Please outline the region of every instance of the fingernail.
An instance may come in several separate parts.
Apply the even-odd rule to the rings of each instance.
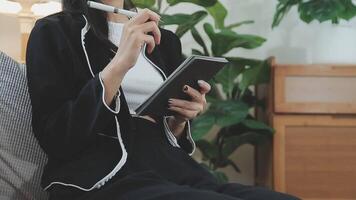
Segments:
[[[186,92],[188,91],[188,86],[186,85],[183,87],[183,91]]]
[[[204,84],[204,81],[202,80],[198,80],[198,84]]]

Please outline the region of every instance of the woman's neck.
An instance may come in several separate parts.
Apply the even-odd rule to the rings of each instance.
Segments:
[[[127,21],[129,21],[128,20],[127,16],[121,14],[109,13],[108,12],[107,19],[108,21],[119,22],[123,23]],[[122,9],[124,6],[124,0],[102,0],[103,3],[109,5]]]

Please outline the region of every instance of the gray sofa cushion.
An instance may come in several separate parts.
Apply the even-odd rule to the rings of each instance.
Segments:
[[[43,167],[46,162],[46,157],[33,135],[31,124],[31,107],[27,85],[25,66],[17,63],[0,51],[0,200],[34,199],[38,200],[47,199],[47,194],[43,192],[40,186],[40,179]]]

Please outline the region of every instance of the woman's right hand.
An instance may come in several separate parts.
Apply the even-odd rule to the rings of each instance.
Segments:
[[[101,78],[104,84],[105,88],[105,100],[106,104],[110,105],[119,88],[126,73],[135,65],[142,47],[146,42],[147,46],[148,53],[152,53],[153,49],[155,48],[156,44],[160,44],[161,38],[161,34],[158,25],[160,19],[159,15],[147,9],[144,9],[138,13],[138,15],[133,18],[129,21],[125,23],[120,43],[116,54],[109,64],[107,65],[101,73]],[[148,35],[148,33],[152,33],[152,35]]]
[[[161,33],[158,27],[160,16],[154,12],[148,9],[144,9],[138,13],[139,14],[124,24],[123,32],[118,49],[117,53],[114,58],[115,62],[121,63],[116,67],[120,68],[126,72],[135,65],[142,47],[146,42],[147,46],[148,53],[152,53],[156,45],[160,44],[161,38]],[[151,33],[152,35],[147,34]]]

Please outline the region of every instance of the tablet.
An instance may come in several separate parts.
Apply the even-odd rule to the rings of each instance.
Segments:
[[[163,116],[168,116],[174,113],[168,109],[168,101],[170,98],[190,100],[189,96],[183,92],[184,85],[188,85],[194,88],[199,90],[198,80],[203,80],[207,82],[211,79],[228,63],[228,59],[217,57],[212,57],[193,55],[185,60],[162,84],[158,89],[135,110],[136,114],[142,116],[146,115]]]

